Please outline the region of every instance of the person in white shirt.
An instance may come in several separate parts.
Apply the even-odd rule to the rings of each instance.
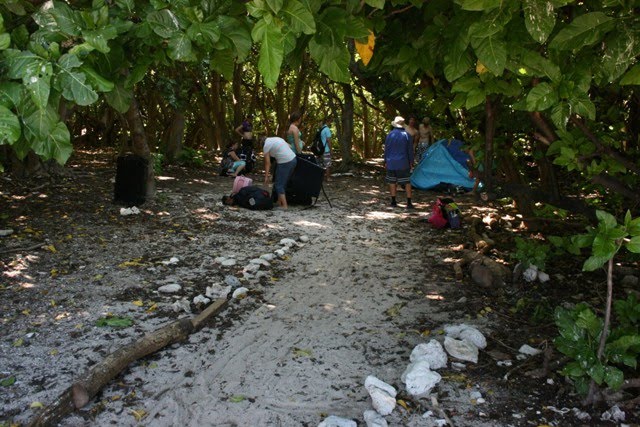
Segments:
[[[279,207],[288,208],[285,191],[288,183],[297,163],[296,155],[287,142],[283,138],[277,137],[269,137],[264,139],[264,143],[263,147],[265,167],[265,176],[264,183],[268,184],[271,165],[271,158],[273,157],[277,165],[273,180],[274,184],[274,190],[277,196]]]

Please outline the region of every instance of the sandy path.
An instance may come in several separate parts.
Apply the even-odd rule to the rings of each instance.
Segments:
[[[285,271],[273,285],[264,286],[264,301],[246,313],[246,317],[223,330],[207,329],[192,336],[189,345],[173,348],[169,357],[160,357],[154,370],[136,366],[128,376],[143,378],[138,394],[148,415],[144,421],[153,426],[202,425],[276,426],[316,425],[327,415],[333,414],[362,421],[362,412],[372,407],[363,383],[367,375],[374,375],[401,388],[400,376],[409,362],[410,351],[421,339],[417,333],[408,334],[401,325],[414,321],[418,313],[436,312],[429,300],[415,293],[416,287],[423,287],[425,294],[437,291],[425,284],[426,271],[419,261],[426,235],[417,231],[419,214],[408,215],[402,210],[359,208],[348,210],[337,199],[332,210],[321,200],[317,209],[281,211],[257,214],[272,222],[272,229],[294,238],[306,234],[312,241],[294,251],[288,260],[278,261]],[[108,411],[97,417],[98,424],[109,424],[114,414]],[[235,211],[236,215],[257,215],[246,211]]]

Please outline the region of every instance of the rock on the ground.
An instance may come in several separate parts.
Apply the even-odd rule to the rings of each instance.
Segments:
[[[158,288],[158,291],[162,293],[175,293],[179,292],[182,288],[180,284],[175,283],[170,284],[164,285]]]
[[[363,417],[367,427],[388,427],[388,424],[385,418],[376,411],[374,410],[367,410],[363,412]]]
[[[260,256],[260,258],[265,260],[269,262],[274,260],[275,259],[275,255],[271,253],[267,253]]]
[[[206,288],[206,292],[205,293],[206,297],[214,299],[226,298],[231,290],[231,286],[225,286],[218,284],[214,284]]]
[[[523,278],[525,281],[530,282],[534,281],[538,276],[538,267],[534,265],[530,265],[523,273]]]
[[[240,280],[236,277],[232,275],[226,275],[224,279],[224,283],[229,286],[236,288],[241,286],[241,284]]]
[[[194,305],[198,305],[201,304],[206,305],[210,303],[211,299],[206,297],[202,295],[197,295],[199,296],[194,297],[193,301]]]
[[[453,338],[462,340],[466,340],[472,343],[477,347],[481,349],[486,348],[487,344],[486,339],[482,333],[478,329],[473,326],[468,325],[463,323],[458,325],[447,325],[443,328],[447,336]]]
[[[424,361],[419,361],[410,364],[402,375],[402,381],[405,383],[407,391],[414,396],[419,396],[428,394],[441,380],[441,375],[436,372],[431,370],[428,362]]]
[[[478,355],[479,351],[477,346],[472,343],[467,341],[459,340],[447,336],[445,339],[444,346],[449,355],[457,359],[474,363],[477,363],[478,359]]]
[[[299,241],[303,243],[309,242],[309,237],[305,235],[301,235],[299,238]]]
[[[241,299],[246,297],[247,295],[249,290],[245,287],[240,287],[233,292],[232,297],[235,299]]]
[[[395,407],[396,403],[395,396],[398,394],[394,387],[373,376],[368,376],[365,381],[365,386],[372,400],[372,405],[377,412],[382,415],[387,415],[391,413]]]
[[[11,229],[3,229],[5,230],[0,230],[0,237],[5,237],[10,235],[13,234],[13,230]]]
[[[426,361],[432,369],[436,370],[447,366],[447,356],[441,344],[437,340],[433,339],[428,343],[422,343],[417,345],[412,351],[410,358],[410,362]]]
[[[280,240],[280,244],[284,246],[288,246],[289,247],[294,246],[297,244],[296,240],[289,238],[284,238]]]
[[[520,347],[519,352],[520,353],[525,355],[532,356],[539,354],[543,351],[542,350],[534,348],[526,344],[525,344]]]
[[[221,262],[222,267],[223,266],[228,267],[236,265],[236,260],[231,258],[228,258]]]
[[[317,427],[357,427],[357,423],[353,420],[340,417],[334,415],[330,415],[321,422]]]
[[[174,302],[171,306],[173,310],[173,311],[178,313],[183,311],[190,314],[191,313],[191,309],[189,301],[185,298],[182,299]]]
[[[625,275],[622,279],[620,283],[621,286],[626,287],[634,288],[638,285],[639,281],[639,277],[632,275]]]

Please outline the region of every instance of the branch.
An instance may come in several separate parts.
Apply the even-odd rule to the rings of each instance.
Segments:
[[[578,119],[575,115],[570,118],[571,123],[578,127],[589,140],[595,144],[599,151],[610,156],[631,171],[637,175],[640,175],[640,167],[621,153],[603,144],[601,140],[589,130],[582,120]]]

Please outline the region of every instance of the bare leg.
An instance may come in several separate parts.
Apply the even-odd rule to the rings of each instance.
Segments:
[[[282,208],[287,209],[288,207],[287,203],[286,196],[285,194],[278,194],[278,203]]]
[[[396,197],[397,188],[397,184],[393,183],[389,184],[389,189],[391,197]]]
[[[412,187],[410,183],[407,183],[405,187],[406,194],[407,198],[411,199],[412,197]]]
[[[245,167],[245,165],[240,165],[234,172],[232,175],[233,176],[238,176],[240,173]]]

